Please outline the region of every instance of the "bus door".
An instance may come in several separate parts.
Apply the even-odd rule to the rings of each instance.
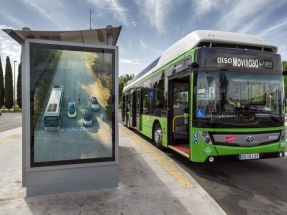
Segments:
[[[132,98],[132,94],[126,94],[125,99],[126,103],[125,110],[125,116],[126,114],[125,118],[126,124],[129,128],[130,127],[131,111],[132,111],[131,104]]]
[[[136,127],[137,111],[136,112],[137,108],[137,91],[136,91],[132,93],[132,101],[131,116],[131,125],[132,127]]]
[[[140,117],[142,113],[142,109],[141,90],[139,90],[141,89],[137,90],[136,103],[136,126],[138,131],[140,131]]]
[[[122,117],[121,115],[122,119],[122,122],[125,122],[126,108],[126,96],[123,96],[122,99],[122,104],[121,109],[122,107],[122,113],[121,111]]]
[[[189,148],[190,150],[189,141],[189,125],[190,121],[189,120],[190,110],[189,106],[190,100],[189,102],[190,94],[190,72],[184,76],[178,77],[173,79],[169,79],[169,86],[168,93],[169,103],[168,101],[169,111],[168,119],[169,127],[169,147],[178,151],[179,151],[187,157],[189,157]]]

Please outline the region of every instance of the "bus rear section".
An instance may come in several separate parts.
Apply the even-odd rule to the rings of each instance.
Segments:
[[[59,130],[61,125],[62,109],[62,104],[64,92],[64,87],[61,85],[54,85],[51,91],[51,92],[46,108],[44,115],[44,122],[45,130]]]

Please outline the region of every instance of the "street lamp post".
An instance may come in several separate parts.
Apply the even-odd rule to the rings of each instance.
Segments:
[[[15,112],[15,96],[16,92],[15,81],[16,78],[15,73],[15,62],[16,62],[18,61],[14,61],[14,91],[13,98],[14,110]]]

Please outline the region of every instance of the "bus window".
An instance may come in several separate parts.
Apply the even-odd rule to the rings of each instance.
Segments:
[[[188,94],[189,88],[189,83],[185,83],[179,82],[181,83],[174,83],[174,88],[175,88],[174,92],[173,103],[173,107],[184,109],[189,107],[189,102],[188,97],[189,99],[189,92]]]
[[[164,94],[164,79],[162,79],[154,84],[153,93],[154,91],[154,96],[152,106],[153,115],[161,117],[162,116],[166,116],[166,106],[165,104],[166,100]]]
[[[150,109],[151,109],[150,105],[152,101],[152,98],[150,96],[151,92],[150,94],[151,90],[147,88],[144,88],[143,91],[143,114],[150,114]]]

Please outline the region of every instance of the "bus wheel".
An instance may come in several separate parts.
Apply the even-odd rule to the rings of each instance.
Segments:
[[[155,145],[157,148],[162,150],[163,149],[162,142],[162,130],[160,125],[161,124],[157,122],[154,127],[153,134],[153,140],[155,144]]]

